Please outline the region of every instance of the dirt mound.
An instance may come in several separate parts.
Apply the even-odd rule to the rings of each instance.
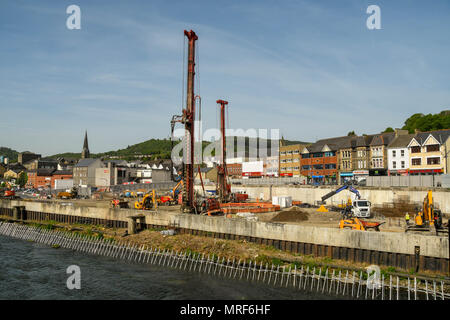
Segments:
[[[386,217],[404,217],[407,212],[411,215],[417,212],[416,207],[418,206],[414,203],[402,201],[398,201],[393,203],[385,204],[382,206],[377,206],[372,209],[373,212],[376,213],[384,215]]]
[[[293,207],[289,209],[279,213],[270,220],[273,222],[298,222],[305,221],[309,219],[309,213],[297,207]]]

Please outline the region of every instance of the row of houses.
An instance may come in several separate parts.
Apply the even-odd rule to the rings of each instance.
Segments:
[[[227,157],[227,173],[232,178],[285,177],[306,177],[309,183],[341,183],[346,180],[361,180],[369,176],[418,175],[448,174],[450,165],[447,159],[450,152],[450,129],[410,134],[405,130],[397,129],[391,132],[359,136],[355,135],[322,139],[310,144],[285,145],[284,138],[280,140],[278,154],[260,158],[240,157]],[[71,181],[74,186],[105,187],[119,184],[170,181],[172,177],[170,159],[147,163],[137,160],[130,162],[123,160],[103,160],[89,157],[86,135],[83,150],[84,158],[78,161],[73,159],[43,159],[41,155],[28,152],[20,153],[16,164],[0,164],[0,176],[15,179],[22,172],[26,172],[28,176],[27,186],[36,188],[43,187],[57,188],[58,184],[67,187]],[[217,174],[215,170],[218,160],[212,157],[204,159],[206,167],[201,169],[202,178],[214,181]],[[178,173],[174,167],[174,174]]]
[[[349,179],[358,181],[370,176],[405,175],[426,175],[447,174],[449,170],[448,156],[450,149],[450,129],[410,134],[405,130],[397,129],[393,132],[358,136],[347,136],[323,139],[308,145],[302,145],[280,146],[280,177],[297,177],[304,176],[314,183],[338,183]]]
[[[171,181],[170,165],[170,161],[166,160],[156,161],[144,164],[140,160],[129,162],[122,160],[105,160],[90,158],[81,159],[79,161],[71,159],[44,159],[37,157],[23,162],[22,157],[19,157],[20,162],[7,165],[0,164],[0,177],[7,179],[17,179],[22,172],[26,173],[28,177],[26,187],[35,188],[67,189],[74,186],[89,187],[107,187],[118,184],[139,183],[147,183],[165,181]]]

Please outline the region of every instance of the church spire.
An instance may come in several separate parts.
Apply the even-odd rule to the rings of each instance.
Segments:
[[[88,147],[88,142],[87,131],[86,129],[84,141],[83,148],[81,155],[82,160],[83,159],[91,157],[90,156],[89,148]]]

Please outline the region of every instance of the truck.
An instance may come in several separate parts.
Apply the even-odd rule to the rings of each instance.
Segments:
[[[371,203],[366,199],[362,199],[359,191],[350,185],[344,185],[335,190],[330,192],[322,197],[322,204],[327,199],[344,190],[348,190],[356,195],[356,199],[353,201],[349,198],[347,203],[344,209],[344,215],[356,217],[361,218],[371,218]]]

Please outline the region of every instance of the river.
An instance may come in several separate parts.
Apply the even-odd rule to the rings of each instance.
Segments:
[[[61,248],[57,249],[41,244],[0,236],[0,299],[104,299],[201,300],[215,299],[248,300],[270,299],[293,300],[321,299],[336,299],[337,297],[313,293],[292,288],[276,287],[260,283],[251,283],[241,280],[219,278],[210,275],[165,268],[156,265],[134,263],[102,256],[92,255]],[[67,280],[70,275],[65,272],[69,265],[76,265],[80,267],[81,273],[81,289],[68,289],[66,285]]]

